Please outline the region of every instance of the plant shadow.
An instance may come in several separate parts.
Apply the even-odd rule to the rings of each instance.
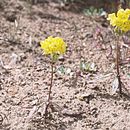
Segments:
[[[125,100],[130,101],[130,94],[127,90],[127,92],[122,92],[122,93],[121,95],[118,91],[116,94],[112,95],[111,95],[108,93],[98,93],[97,96],[99,96],[101,98],[107,99],[111,99],[117,101],[121,101],[119,100],[127,101]]]

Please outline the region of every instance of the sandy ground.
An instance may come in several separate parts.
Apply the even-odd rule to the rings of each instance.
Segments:
[[[0,56],[0,129],[3,130],[130,130],[130,99],[129,95],[130,83],[130,65],[129,63],[121,65],[121,77],[124,85],[123,90],[124,93],[122,97],[119,96],[118,91],[114,93],[114,89],[112,88],[112,84],[116,76],[115,65],[114,63],[115,59],[115,50],[114,45],[116,41],[113,35],[110,27],[106,24],[102,18],[86,16],[82,13],[75,13],[70,11],[64,10],[55,3],[39,3],[31,6],[26,1],[14,0],[6,0],[0,2]],[[43,55],[39,43],[42,39],[43,40],[49,36],[57,36],[62,37],[67,44],[67,51],[65,55],[59,59],[55,66],[55,70],[54,79],[51,97],[52,97],[52,102],[48,110],[49,112],[46,122],[46,124],[44,118],[44,112],[46,100],[47,100],[48,88],[50,84],[50,77],[51,73],[50,68],[50,61],[49,57]],[[122,48],[123,55],[125,53],[127,48]],[[89,65],[92,66],[88,69],[83,66]],[[121,39],[120,41],[121,45],[123,42]]]

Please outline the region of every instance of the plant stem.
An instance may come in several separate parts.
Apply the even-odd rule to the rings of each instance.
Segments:
[[[119,87],[118,85],[119,89],[120,96],[122,93],[122,88],[121,84],[120,71],[119,67],[121,66],[119,66],[120,62],[120,46],[118,42],[116,42],[116,63],[117,75],[118,81],[119,85],[118,83]],[[119,42],[119,38],[118,36],[118,40]]]
[[[46,122],[46,118],[48,113],[48,108],[50,104],[51,94],[51,90],[53,85],[53,81],[54,67],[54,62],[52,62],[51,65],[51,80],[50,84],[48,97],[47,102],[47,104],[45,110],[45,120]]]

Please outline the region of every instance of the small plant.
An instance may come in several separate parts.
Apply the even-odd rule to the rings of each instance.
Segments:
[[[113,13],[108,15],[107,21],[108,19],[110,22],[110,26],[111,24],[114,28],[114,31],[116,35],[117,40],[119,41],[119,37],[121,36],[130,30],[130,9],[124,9],[126,10],[122,9],[119,9],[117,13],[118,14]],[[122,94],[122,85],[120,75],[120,56],[121,58],[120,53],[120,45],[117,41],[116,43],[116,67],[118,83],[117,82],[118,86],[120,95]]]
[[[96,72],[97,71],[97,67],[94,62],[90,63],[89,62],[81,61],[80,64],[80,68],[82,71],[91,72]]]
[[[64,3],[69,3],[74,2],[81,1],[83,0],[59,0],[62,1]]]
[[[98,9],[92,6],[91,7],[84,9],[83,12],[85,15],[92,16],[96,16],[101,15],[106,12],[103,10],[103,8]]]
[[[45,121],[48,113],[48,108],[50,103],[51,93],[52,88],[53,84],[54,67],[55,64],[58,59],[59,56],[64,54],[66,51],[66,44],[63,40],[62,38],[58,37],[53,38],[51,35],[50,37],[49,37],[43,41],[40,42],[41,48],[42,50],[43,48],[43,53],[47,55],[50,55],[51,59],[51,78],[50,80],[51,84],[50,82],[49,92],[47,100],[47,102],[45,110]]]

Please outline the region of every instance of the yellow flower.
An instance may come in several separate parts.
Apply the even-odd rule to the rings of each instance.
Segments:
[[[40,42],[41,48],[43,49],[44,53],[45,54],[56,55],[59,54],[57,55],[64,54],[66,50],[66,44],[63,40],[62,38],[58,37],[53,38],[51,35],[50,37],[49,37],[43,41]]]
[[[116,27],[114,28],[123,32],[126,32],[130,30],[130,9],[127,9],[123,10],[125,9],[121,9],[116,13],[118,14],[113,13],[108,15],[107,21],[108,19],[110,21],[110,25],[112,25],[114,27]]]

